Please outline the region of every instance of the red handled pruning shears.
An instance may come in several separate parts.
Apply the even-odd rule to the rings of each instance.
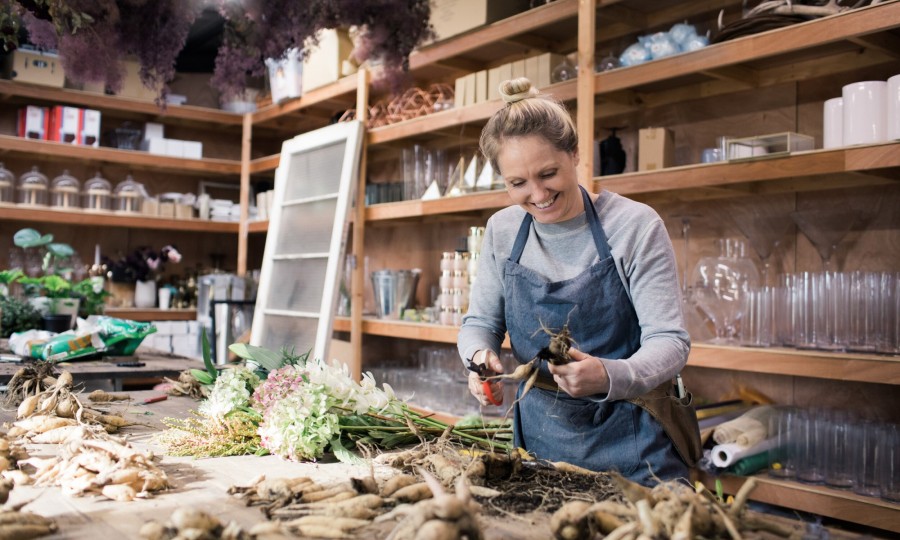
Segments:
[[[480,378],[482,382],[482,389],[489,402],[494,406],[498,406],[502,404],[501,400],[496,399],[491,388],[490,382],[487,378],[490,371],[485,364],[476,364],[471,362],[467,364],[467,369],[477,374]]]

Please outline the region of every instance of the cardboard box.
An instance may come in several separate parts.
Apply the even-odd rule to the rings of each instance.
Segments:
[[[141,149],[151,154],[160,155],[167,155],[167,140],[163,138],[153,138],[142,142]]]
[[[181,140],[173,139],[163,139],[165,142],[165,155],[172,157],[176,157],[180,158],[183,157],[183,145]]]
[[[159,210],[160,204],[158,198],[144,198],[141,207],[141,213],[146,215],[157,216],[159,215]]]
[[[161,217],[170,218],[175,218],[175,203],[171,202],[159,202],[159,211],[158,215]]]
[[[192,159],[202,159],[203,146],[202,142],[198,141],[188,141],[184,140],[186,141],[181,141],[182,145],[182,157]]]
[[[521,60],[518,60],[511,63],[511,78],[517,78],[526,76],[525,59]]]
[[[79,144],[80,140],[80,134],[83,129],[83,110],[76,107],[58,106],[50,107],[50,128],[47,134],[47,140],[64,143],[73,144]]]
[[[488,94],[487,99],[491,101],[501,99],[499,87],[502,82],[512,79],[512,63],[508,63],[488,70]]]
[[[99,147],[99,143],[101,123],[101,112],[96,110],[83,109],[83,120],[82,129],[79,138],[79,144],[87,146]]]
[[[157,92],[144,86],[140,78],[140,64],[136,61],[124,61],[123,66],[125,71],[121,90],[114,95],[121,97],[131,98],[145,101],[154,101],[157,97]],[[82,87],[83,91],[105,94],[106,90],[105,84],[101,82],[84,83]]]
[[[160,139],[165,137],[164,130],[164,125],[160,123],[151,122],[147,122],[144,126],[143,140],[148,140],[156,138],[160,138]]]
[[[475,97],[474,102],[479,103],[487,101],[487,70],[483,70],[475,73]]]
[[[526,0],[434,0],[432,3],[430,20],[436,36],[434,41],[440,41],[467,31],[511,16],[529,10],[530,2]]]
[[[663,169],[674,165],[674,136],[672,131],[666,128],[647,128],[639,130],[638,153],[638,171],[647,171]]]
[[[17,82],[28,83],[59,88],[64,87],[65,75],[57,54],[29,49],[24,47],[20,47],[9,54],[7,70],[10,79]]]
[[[310,53],[303,62],[302,69],[302,89],[303,93],[337,81],[341,76],[342,62],[351,56],[354,46],[346,30],[321,30],[318,35],[318,44],[315,49],[311,49]]]
[[[565,60],[565,55],[550,53],[545,53],[537,56],[537,69],[535,78],[531,79],[533,84],[537,86],[538,89],[542,90],[553,83],[552,78],[552,74],[555,67]]]
[[[19,116],[18,120],[17,133],[19,137],[42,140],[46,140],[50,129],[50,119],[49,108],[45,107],[31,106],[27,106],[19,109]]]

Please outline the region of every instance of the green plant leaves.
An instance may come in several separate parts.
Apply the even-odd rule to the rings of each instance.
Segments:
[[[37,230],[29,228],[19,230],[15,233],[13,239],[16,246],[24,248],[30,248],[44,246],[50,244],[53,240],[53,235],[51,234],[41,235]]]
[[[267,372],[276,370],[280,368],[284,365],[284,357],[281,353],[273,351],[260,347],[242,343],[236,343],[229,346],[229,350],[241,358],[247,361],[248,368],[256,371],[258,366]]]
[[[207,384],[212,384],[218,376],[218,372],[215,366],[212,362],[211,355],[211,350],[209,341],[205,328],[201,332],[201,348],[204,364],[208,374],[213,381]]]
[[[210,376],[210,374],[205,371],[197,369],[190,369],[191,374],[200,384],[205,385],[212,385],[214,382],[214,378]]]
[[[340,461],[344,463],[356,465],[365,465],[366,461],[345,447],[342,442],[339,435],[330,441],[330,447],[335,457]]]

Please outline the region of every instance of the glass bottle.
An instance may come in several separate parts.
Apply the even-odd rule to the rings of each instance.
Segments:
[[[47,199],[49,182],[47,177],[39,171],[37,166],[33,166],[31,171],[25,173],[20,177],[18,185],[19,199],[19,204],[32,205],[47,205]]]
[[[737,344],[736,336],[739,330],[746,298],[750,291],[757,287],[760,281],[759,273],[753,261],[745,256],[745,245],[741,240],[734,238],[722,238],[717,241],[719,252],[718,256],[709,256],[701,258],[694,268],[692,275],[693,290],[692,297],[701,310],[713,321],[716,329],[716,337],[709,342],[717,344]]]
[[[80,209],[78,198],[79,198],[80,182],[74,177],[70,175],[68,170],[64,170],[62,174],[53,180],[51,186],[51,204],[53,207],[69,209]]]
[[[94,177],[86,181],[83,187],[82,200],[83,208],[87,210],[96,211],[107,211],[111,210],[112,189],[110,182],[101,176],[98,171]]]
[[[0,203],[15,203],[14,199],[15,179],[13,173],[4,167],[4,163],[0,162]]]

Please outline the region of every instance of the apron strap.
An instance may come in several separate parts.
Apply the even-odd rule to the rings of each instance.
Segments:
[[[579,185],[587,218],[588,223],[590,227],[596,248],[601,260],[603,260],[611,256],[611,252],[608,244],[608,240],[600,223],[598,214],[587,192],[583,187]],[[518,264],[527,242],[533,217],[530,213],[526,213],[521,224],[519,229],[509,257],[510,261]]]

